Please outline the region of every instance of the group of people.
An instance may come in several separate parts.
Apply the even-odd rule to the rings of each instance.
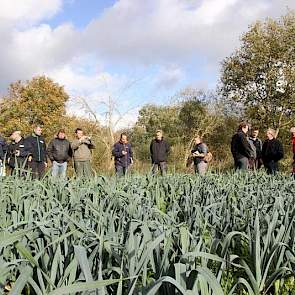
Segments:
[[[78,128],[75,131],[75,138],[71,143],[66,137],[65,129],[60,129],[54,139],[47,146],[44,138],[42,135],[42,129],[40,126],[36,126],[32,134],[25,138],[24,138],[19,130],[13,131],[10,137],[12,142],[8,145],[2,137],[0,139],[0,161],[2,168],[2,175],[4,174],[3,167],[6,165],[9,169],[11,174],[27,175],[27,171],[31,173],[33,178],[41,179],[45,174],[49,158],[52,163],[52,176],[57,177],[66,177],[68,161],[73,157],[75,171],[78,176],[90,176],[92,172],[91,165],[91,150],[95,148],[95,147],[90,137],[85,136],[82,129]]]
[[[232,137],[231,146],[231,150],[234,160],[236,170],[259,169],[264,166],[268,174],[275,175],[279,169],[279,161],[284,158],[284,152],[282,143],[276,138],[278,133],[273,129],[269,128],[266,133],[266,139],[262,144],[262,140],[258,136],[260,131],[256,128],[252,128],[250,132],[250,126],[244,122],[239,125],[237,133]],[[290,128],[291,138],[291,142],[293,154],[293,174],[295,177],[295,127]]]
[[[75,172],[78,177],[90,177],[92,173],[91,161],[92,155],[92,151],[95,147],[91,137],[85,135],[81,128],[75,129],[75,138],[71,143],[66,137],[65,129],[59,129],[55,138],[51,140],[47,147],[40,126],[36,126],[32,134],[25,138],[22,136],[21,131],[16,130],[10,135],[11,140],[11,144],[6,144],[4,138],[0,137],[0,175],[3,175],[3,166],[8,166],[11,174],[17,173],[21,175],[30,171],[33,178],[42,178],[45,174],[49,159],[52,164],[51,172],[53,177],[66,177],[67,173],[67,166],[70,159],[73,159]],[[278,170],[278,163],[284,156],[283,147],[281,143],[276,137],[276,132],[272,129],[268,129],[266,134],[267,138],[264,142],[258,137],[260,131],[256,128],[252,128],[250,133],[250,126],[246,123],[241,123],[236,134],[232,137],[231,146],[231,150],[234,160],[236,170],[259,169],[263,166],[269,174],[275,174]],[[170,144],[164,139],[162,130],[157,130],[155,136],[150,145],[150,154],[152,162],[151,170],[153,174],[160,172],[162,176],[167,173],[168,166],[167,161],[170,150]],[[118,176],[125,175],[133,164],[133,152],[126,133],[122,133],[118,142],[113,145],[112,155],[114,159],[116,175]],[[193,143],[193,147],[190,153],[190,164],[194,165],[196,173],[202,175],[206,174],[212,155],[209,151],[207,146],[203,141],[201,136],[196,136]],[[293,163],[293,174],[295,177],[295,126],[290,130],[292,135]]]

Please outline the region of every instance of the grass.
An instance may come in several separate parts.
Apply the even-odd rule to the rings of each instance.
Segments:
[[[138,175],[119,179],[99,176],[89,180],[82,179],[54,180],[49,177],[40,182],[8,177],[0,179],[1,221],[0,230],[0,289],[11,288],[10,294],[200,294],[284,294],[290,294],[294,288],[294,278],[293,274],[295,259],[294,249],[295,227],[295,184],[293,179],[284,175],[272,177],[263,174],[212,174],[205,177],[200,177],[193,175],[177,174],[164,177],[142,176]]]

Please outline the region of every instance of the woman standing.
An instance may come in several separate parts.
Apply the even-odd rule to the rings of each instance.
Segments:
[[[204,175],[206,174],[208,167],[208,163],[209,162],[205,161],[205,158],[208,153],[208,148],[200,136],[196,136],[194,140],[194,147],[191,151],[192,156],[194,160],[195,171],[197,174]]]
[[[278,171],[278,163],[284,156],[283,147],[280,141],[276,139],[276,134],[275,130],[271,129],[268,129],[266,134],[267,138],[263,145],[262,150],[262,156],[263,162],[268,174],[270,174],[275,175]]]

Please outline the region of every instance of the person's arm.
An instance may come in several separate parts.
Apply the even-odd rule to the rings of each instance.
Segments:
[[[250,158],[252,154],[252,150],[250,144],[247,139],[246,136],[241,136],[241,142],[247,157]]]
[[[150,153],[152,162],[154,162],[153,148],[153,144],[154,142],[152,139],[150,146]]]
[[[70,141],[69,143],[68,150],[68,156],[70,159],[73,155],[73,152]]]
[[[74,139],[71,145],[72,150],[74,150],[78,149],[81,144],[81,143],[78,139]]]
[[[23,148],[18,150],[20,151],[20,152],[19,156],[25,158],[23,157],[27,157],[30,153],[29,147],[25,140],[23,142]]]
[[[53,140],[51,141],[50,142],[47,148],[47,154],[50,160],[52,161],[54,160],[53,153]]]
[[[206,145],[204,144],[202,144],[199,146],[200,152],[199,152],[194,156],[200,158],[204,158],[208,152],[208,149]]]
[[[114,144],[112,152],[112,155],[117,158],[124,157],[123,153],[122,155],[122,150],[121,152],[118,144]]]

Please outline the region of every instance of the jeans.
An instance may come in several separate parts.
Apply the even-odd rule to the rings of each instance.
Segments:
[[[159,169],[162,176],[166,174],[168,169],[167,162],[162,162],[158,163],[153,163],[152,170],[152,174],[156,174]]]
[[[55,161],[53,161],[52,164],[52,176],[55,177],[59,177],[59,176],[63,178],[67,177],[66,176],[67,168],[67,162],[59,163]]]
[[[248,158],[244,157],[243,158],[237,159],[235,161],[235,166],[236,170],[247,170],[249,167],[249,162]]]
[[[203,176],[206,174],[208,167],[208,163],[204,161],[200,161],[200,162],[195,164],[195,173]]]
[[[74,164],[76,175],[79,177],[91,177],[92,175],[92,171],[90,162],[89,160],[87,161],[75,161]]]
[[[125,167],[118,165],[115,166],[116,176],[117,176],[119,177],[127,174],[128,170],[129,167]]]

